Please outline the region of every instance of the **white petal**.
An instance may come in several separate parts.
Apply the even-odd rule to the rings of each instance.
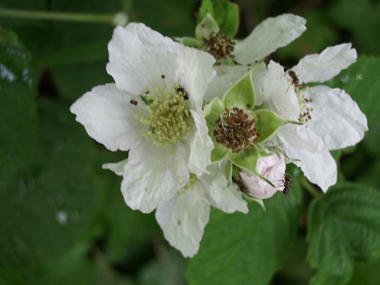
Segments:
[[[157,86],[173,88],[174,80],[175,80],[181,54],[181,45],[172,41],[170,38],[163,36],[159,33],[150,29],[143,24],[131,23],[124,28],[120,26],[115,28],[112,39],[108,45],[109,55],[109,62],[107,66],[107,71],[114,79],[118,88],[125,90],[135,95],[141,95],[143,87],[149,90]],[[166,78],[162,80],[161,75],[165,75]]]
[[[236,61],[243,64],[251,64],[263,58],[281,47],[285,46],[301,35],[306,29],[305,24],[306,20],[301,17],[290,14],[286,14],[273,18],[269,18],[258,25],[248,37],[241,42],[236,44],[234,52],[235,58]]]
[[[213,67],[215,60],[211,55],[205,52],[190,48],[182,46],[180,66],[178,70],[178,74],[176,79],[176,83],[177,83],[186,90],[189,95],[189,101],[195,103],[195,107],[191,106],[192,109],[198,109],[202,108],[205,93],[208,85],[212,80],[216,74],[216,72]]]
[[[247,202],[242,199],[242,194],[239,190],[238,192],[238,188],[235,184],[231,184],[228,188],[227,186],[228,182],[224,175],[224,163],[216,163],[207,167],[211,174],[202,176],[201,183],[203,183],[206,195],[211,205],[227,213],[232,213],[236,211],[239,211],[243,213],[248,213]]]
[[[116,88],[115,84],[105,84],[107,85],[94,87],[91,91],[86,93],[71,106],[70,111],[77,115],[76,120],[81,123],[85,127],[88,134],[97,141],[103,144],[109,149],[113,151],[119,150],[127,150],[133,148],[141,141],[142,137],[139,131],[147,129],[135,117],[146,105],[140,98],[129,94]],[[132,99],[138,103],[137,106],[130,103]]]
[[[188,189],[180,194],[176,194],[172,199],[159,205],[156,212],[156,218],[162,229],[165,237],[171,245],[181,251],[185,257],[191,257],[197,253],[203,234],[205,225],[209,222],[210,205],[204,195],[202,187],[197,183],[194,189]]]
[[[282,143],[281,147],[284,149],[285,153],[290,159],[299,160],[292,162],[300,167],[309,181],[316,184],[325,192],[326,192],[328,188],[336,183],[337,179],[337,168],[336,163],[321,138],[314,134],[314,133],[304,126],[300,126],[286,125],[277,132],[277,137],[280,143]]]
[[[344,69],[356,61],[357,55],[356,50],[351,48],[351,43],[346,43],[327,48],[320,54],[316,54],[308,55],[302,58],[297,65],[291,69],[296,72],[296,73],[300,82],[306,82],[304,83],[313,82],[324,82],[332,78],[338,74]]]
[[[125,201],[130,208],[139,210],[145,213],[149,213],[155,209],[157,205],[171,199],[175,193],[185,185],[189,179],[189,174],[185,166],[185,157],[187,156],[185,148],[182,143],[177,143],[173,154],[166,148],[153,145],[151,139],[145,139],[135,148],[129,152],[129,159],[127,165],[125,165],[123,179],[121,188]]]
[[[294,89],[288,76],[284,71],[283,67],[274,61],[270,61],[264,80],[263,85],[264,104],[264,108],[269,109],[275,112],[280,116],[285,119],[296,121],[299,115],[299,106],[296,94],[294,93]]]
[[[104,169],[108,169],[112,171],[116,174],[120,176],[122,176],[124,172],[124,166],[127,164],[128,160],[128,158],[117,163],[107,163],[102,165],[103,170]]]
[[[143,88],[152,91],[154,87],[160,87],[164,89],[169,89],[173,88],[175,82],[182,86],[198,104],[201,104],[207,85],[215,74],[215,72],[212,68],[214,61],[213,57],[207,53],[186,47],[174,41],[147,27],[143,24],[131,23],[124,28],[120,27],[115,28],[113,37],[108,46],[110,56],[107,71],[114,79],[118,88],[123,89],[135,95],[141,95]],[[164,80],[161,75],[165,75]]]
[[[190,153],[188,168],[190,172],[196,174],[197,178],[203,173],[207,173],[206,167],[210,164],[211,160],[211,152],[214,147],[213,143],[211,139],[208,135],[208,129],[206,125],[206,121],[203,117],[201,110],[195,111],[191,109],[191,113],[195,123],[195,126],[193,126],[193,133],[191,137],[185,141],[188,149],[188,153]]]
[[[216,75],[208,86],[204,99],[207,103],[211,102],[215,98],[217,97],[221,99],[223,98],[223,96],[230,87],[248,71],[248,67],[240,65],[229,66],[225,65],[221,65],[219,66],[215,66],[215,70],[217,71],[217,75]]]
[[[343,148],[354,145],[364,138],[364,132],[368,130],[366,117],[360,110],[356,102],[351,99],[351,97],[342,90],[338,89],[331,89],[325,86],[318,86],[310,89],[314,92],[310,94],[306,91],[305,97],[314,100],[309,104],[312,109],[311,115],[312,119],[307,122],[308,127],[316,134],[321,137],[327,147],[331,150]]]

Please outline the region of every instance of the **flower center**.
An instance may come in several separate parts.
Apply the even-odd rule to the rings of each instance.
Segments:
[[[160,87],[155,87],[153,93],[147,90],[143,90],[143,94],[150,94],[145,98],[148,103],[145,109],[147,111],[141,111],[136,117],[144,125],[149,125],[149,129],[145,133],[141,131],[144,138],[153,137],[153,145],[168,147],[170,143],[175,143],[188,137],[191,132],[190,128],[192,121],[191,115],[185,104],[185,99],[184,95],[189,95],[179,85],[175,84],[173,89],[168,90],[164,90]]]
[[[304,97],[306,96],[302,93],[300,88],[296,86],[295,91],[295,92],[297,96],[298,102],[300,109],[298,120],[300,123],[304,124],[309,120],[311,119],[310,113],[313,111],[313,108],[311,108],[307,105],[312,102],[312,99],[308,99]],[[312,93],[312,90],[309,90],[309,93]],[[306,90],[308,90],[308,87],[306,87]]]
[[[255,125],[256,121],[255,119],[250,119],[249,115],[247,114],[241,109],[235,107],[231,110],[227,109],[226,108],[216,122],[217,124],[214,129],[213,132],[216,141],[221,144],[232,150],[232,152],[237,153],[243,150],[247,150],[257,142],[259,138],[259,134]]]
[[[235,42],[228,38],[228,36],[224,34],[221,34],[220,31],[216,33],[214,32],[210,34],[209,38],[203,38],[203,41],[206,47],[206,51],[212,55],[215,59],[217,62],[223,59],[229,57],[227,56],[234,57],[230,54],[234,51],[234,48]]]

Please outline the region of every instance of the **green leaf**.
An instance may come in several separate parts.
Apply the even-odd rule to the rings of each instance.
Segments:
[[[378,17],[380,10],[380,3],[377,1],[363,0],[359,1],[353,0],[338,0],[333,2],[328,11],[329,19],[341,28],[350,32],[352,39],[351,41],[355,43],[356,48],[358,48],[361,53],[380,55],[380,39],[377,35],[380,28],[380,17]],[[326,13],[323,17],[326,18]]]
[[[239,7],[234,3],[228,1],[222,0],[215,0],[214,5],[214,14],[213,16],[216,21],[217,22],[222,34],[226,34],[229,38],[233,39],[238,30],[239,24]]]
[[[212,208],[210,219],[201,242],[199,252],[190,261],[186,276],[190,284],[253,284],[257,285],[269,283],[274,273],[281,268],[296,238],[300,215],[301,193],[296,183],[292,190],[292,194],[298,204],[292,203],[291,197],[283,197],[275,203],[277,197],[266,200],[267,213],[263,211],[260,205],[253,203],[249,203],[249,214],[238,213],[228,214]]]
[[[278,129],[287,123],[287,121],[282,119],[278,115],[273,112],[269,110],[261,109],[250,113],[251,117],[253,117],[256,121],[255,125],[257,129],[260,136],[258,142],[259,143],[264,142],[268,140],[275,134]]]
[[[28,164],[32,158],[37,137],[36,126],[37,121],[35,100],[36,88],[34,73],[30,65],[30,58],[29,54],[23,46],[19,43],[17,35],[11,32],[0,29],[0,188],[8,184],[13,173],[17,171]]]
[[[210,0],[203,0],[201,5],[199,9],[198,17],[197,22],[198,24],[203,21],[203,20],[209,12],[210,15],[214,15],[214,13],[213,2]]]
[[[356,184],[342,183],[330,188],[326,194],[317,199],[313,200],[310,206],[308,220],[308,236],[309,248],[308,259],[312,267],[318,269],[317,273],[313,278],[311,284],[344,284],[348,282],[352,276],[355,260],[368,261],[372,261],[376,259],[380,256],[380,213],[379,209],[380,199],[380,193],[372,189]]]
[[[108,60],[108,54],[107,47],[108,41],[101,43],[93,43],[80,45],[73,47],[64,48],[60,50],[55,50],[34,59],[33,62],[34,65],[40,67],[49,67],[56,66],[77,64],[82,63],[89,63]]]
[[[235,35],[238,30],[239,24],[239,9],[237,5],[228,1],[224,0],[216,0],[212,2],[211,0],[204,0],[200,8],[197,23],[199,24],[206,16],[208,12],[219,26],[221,33],[227,35],[231,39],[233,39]]]
[[[260,159],[260,154],[258,149],[256,146],[252,146],[247,150],[243,150],[238,153],[231,153],[229,157],[230,159],[233,163],[241,168],[246,170],[252,173],[261,178],[267,182],[273,187],[275,187],[272,182],[271,182],[263,176],[257,172],[256,167],[259,157]]]
[[[65,98],[68,98],[71,102],[78,98],[85,93],[89,91],[94,87],[98,85],[103,85],[107,83],[114,82],[111,76],[107,74],[105,67],[106,65],[106,61],[94,63],[84,64],[68,65],[56,66],[52,68],[53,72],[53,78],[56,85],[59,89],[60,95]]]
[[[210,34],[219,32],[219,28],[218,25],[209,13],[207,13],[203,20],[197,25],[195,33],[196,38],[200,41],[204,40],[202,39],[205,38],[209,38]]]
[[[359,106],[361,110],[367,117],[369,130],[366,134],[364,141],[364,143],[373,155],[380,155],[380,149],[377,144],[380,140],[380,82],[378,79],[378,74],[380,74],[380,57],[374,57],[360,56],[357,61],[347,69],[343,71],[327,84],[332,87],[337,87],[345,90]]]
[[[53,261],[70,248],[78,243],[87,242],[99,234],[97,224],[92,224],[95,215],[102,200],[99,199],[89,176],[89,167],[94,144],[88,136],[82,126],[74,121],[74,115],[69,113],[69,105],[61,101],[44,100],[39,102],[39,110],[40,120],[39,129],[40,139],[37,144],[34,159],[27,169],[15,176],[11,184],[0,192],[0,200],[3,204],[0,208],[1,233],[0,238],[0,265],[15,269],[25,274],[31,269]]]
[[[253,110],[255,103],[255,97],[253,84],[252,79],[252,70],[250,70],[229,88],[223,97],[222,102],[225,108],[232,109],[236,107],[245,111]]]

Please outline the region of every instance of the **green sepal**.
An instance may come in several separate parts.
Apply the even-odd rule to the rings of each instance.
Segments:
[[[206,120],[207,124],[207,127],[211,130],[215,127],[216,123],[216,122],[225,109],[220,99],[216,98],[209,103],[209,104],[204,107],[204,110],[203,115]]]
[[[226,157],[229,152],[229,149],[224,146],[216,141],[212,133],[214,128],[216,124],[216,121],[224,111],[224,107],[220,99],[216,98],[204,107],[204,118],[206,119],[206,123],[209,131],[209,135],[213,141],[214,145],[214,149],[212,150],[211,157],[211,162],[213,163],[221,160]]]
[[[259,177],[268,183],[273,187],[275,187],[272,182],[271,182],[263,176],[257,172],[256,167],[259,157],[260,159],[260,154],[258,149],[255,145],[253,146],[252,146],[247,150],[240,151],[239,153],[231,153],[229,157],[232,163],[233,163],[241,168],[246,170],[250,172]]]
[[[265,142],[266,141],[270,139],[276,132],[279,128],[285,125],[288,121],[281,118],[278,115],[271,111],[266,109],[261,109],[253,112],[249,112],[249,113],[256,121],[255,125],[257,129],[260,136],[258,142],[259,143]]]
[[[174,39],[179,42],[185,46],[194,48],[198,49],[202,49],[204,45],[203,41],[195,38],[187,37],[175,37]]]
[[[233,85],[227,91],[223,97],[222,102],[225,108],[232,109],[233,107],[237,107],[245,111],[250,111],[254,109],[255,103],[255,97],[253,84],[251,74],[252,76],[252,69],[245,74]]]
[[[225,166],[224,173],[225,171],[225,176],[228,182],[227,186],[229,186],[231,183],[232,177],[233,165],[231,161],[229,160],[228,160]]]
[[[209,38],[210,34],[214,32],[216,33],[219,32],[219,26],[209,13],[207,13],[203,20],[197,25],[195,32],[196,39],[203,42],[203,38]]]
[[[228,148],[217,142],[211,132],[209,130],[209,135],[211,138],[214,144],[214,148],[211,153],[211,163],[214,163],[223,160],[227,155],[230,151]]]
[[[244,197],[248,200],[257,202],[259,205],[260,203],[260,205],[264,211],[265,212],[266,212],[266,208],[264,203],[262,199],[252,197],[248,195],[244,195]]]

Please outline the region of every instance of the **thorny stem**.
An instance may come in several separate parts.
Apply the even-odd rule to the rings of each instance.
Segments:
[[[90,22],[110,24],[117,25],[125,25],[127,22],[127,15],[123,13],[117,14],[90,14],[72,13],[50,12],[42,11],[44,12],[36,11],[31,11],[10,9],[0,8],[0,16],[5,17],[12,17],[29,19],[40,20],[50,20],[82,22]]]

